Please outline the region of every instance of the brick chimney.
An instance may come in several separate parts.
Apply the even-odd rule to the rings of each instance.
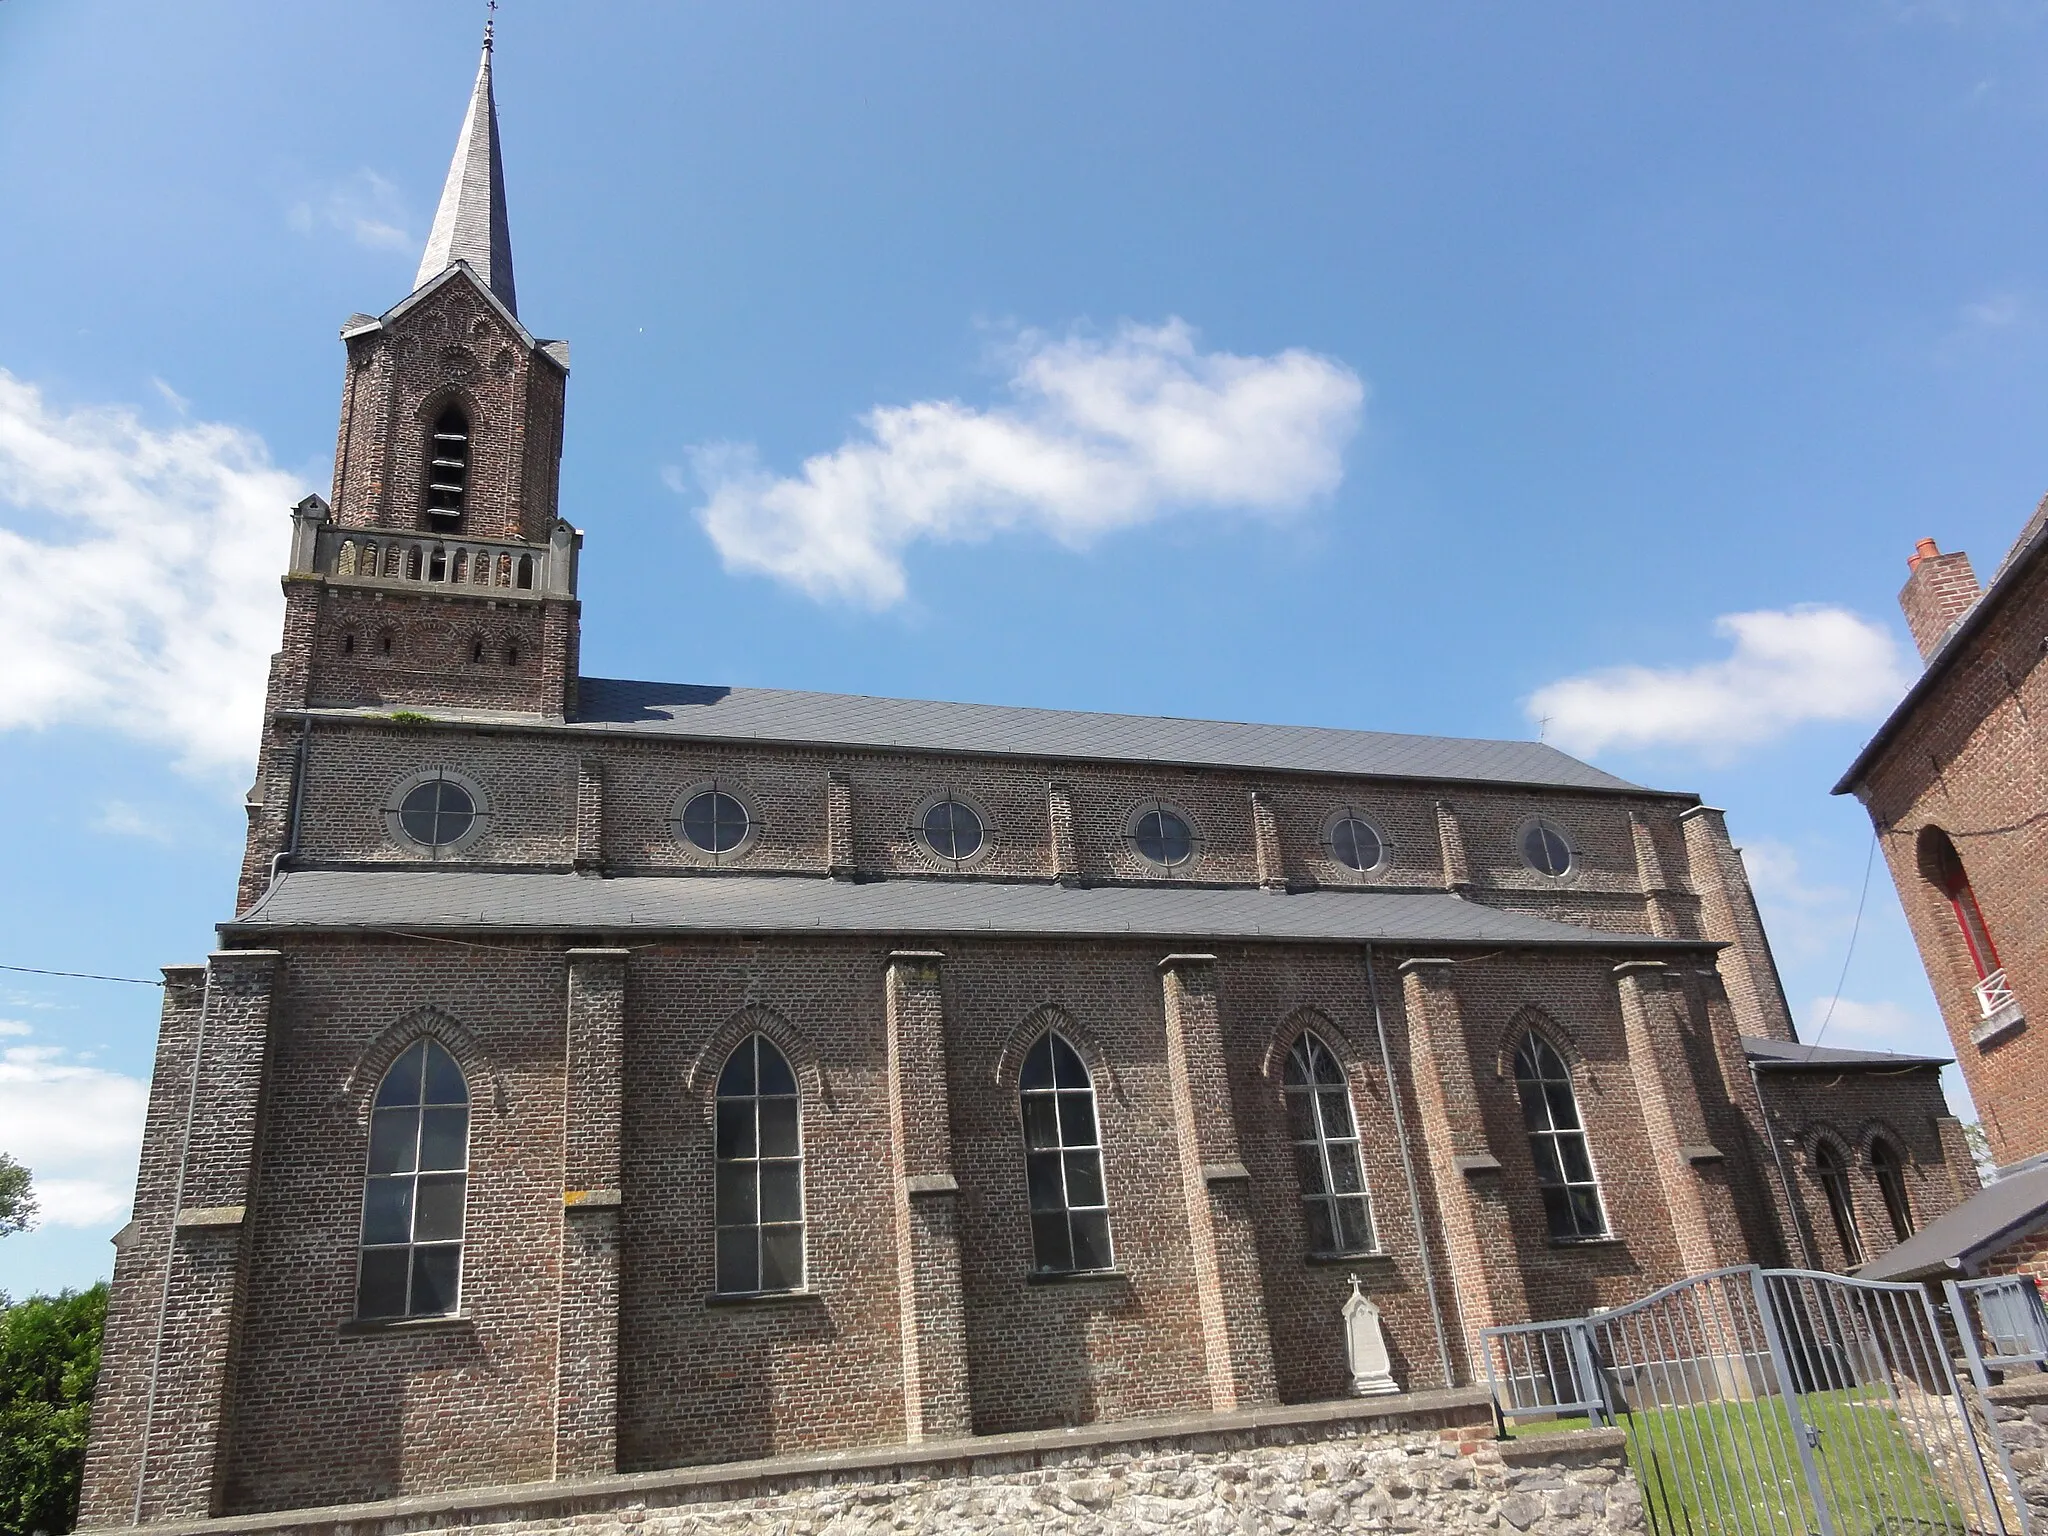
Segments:
[[[1942,553],[1933,538],[1922,538],[1908,562],[1911,575],[1899,595],[1899,602],[1924,660],[1930,659],[1949,630],[1973,607],[1981,592],[1967,554],[1962,552]]]

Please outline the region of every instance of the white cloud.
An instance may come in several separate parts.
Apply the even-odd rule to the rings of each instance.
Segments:
[[[406,213],[396,185],[372,169],[362,168],[329,184],[289,207],[286,214],[287,224],[295,231],[309,236],[322,231],[338,231],[368,249],[412,252],[419,243],[405,228]]]
[[[277,582],[288,552],[288,509],[305,491],[298,477],[274,467],[261,440],[237,426],[187,421],[168,431],[153,430],[127,408],[52,409],[37,389],[0,369],[0,656],[0,729],[83,723],[170,745],[189,769],[245,768],[255,748],[268,657],[279,641],[281,605]]]
[[[124,801],[116,799],[106,803],[95,826],[97,830],[114,835],[135,837],[167,845],[174,841],[170,829],[160,821]]]
[[[1838,886],[1813,884],[1807,879],[1799,853],[1790,846],[1767,837],[1747,840],[1740,852],[1772,942],[1781,954],[1804,961],[1838,956],[1852,922],[1854,892]]]
[[[1844,998],[1817,997],[1806,1008],[1800,1028],[1801,1038],[1814,1041],[1826,1020],[1826,1035],[1821,1044],[1860,1045],[1875,1049],[1916,1050],[1925,1043],[1930,1026],[1938,1037],[1940,1027],[1931,1025],[1907,1007],[1890,1001],[1865,1002]]]
[[[1886,628],[1838,607],[1804,606],[1726,615],[1714,621],[1716,631],[1734,642],[1728,657],[1687,667],[1620,666],[1554,682],[1534,693],[1524,705],[1531,719],[1546,722],[1544,738],[1568,750],[1591,756],[1608,749],[1687,748],[1723,761],[1774,740],[1807,722],[1863,720],[1880,713],[1901,696],[1912,679],[1897,641]]]
[[[0,1051],[0,1149],[30,1169],[43,1224],[94,1228],[123,1221],[131,1208],[148,1091],[144,1081],[87,1065],[56,1046],[16,1045]],[[25,1025],[0,1029],[9,1036],[27,1035]]]
[[[1152,328],[1128,323],[1109,337],[1022,335],[1015,350],[1010,404],[984,409],[939,400],[873,408],[861,420],[861,431],[833,451],[808,458],[796,477],[779,477],[763,469],[751,445],[710,445],[691,450],[693,478],[707,497],[698,515],[729,569],[766,573],[818,599],[842,599],[881,609],[905,597],[904,551],[915,541],[975,542],[1012,529],[1035,529],[1076,550],[1109,533],[1194,509],[1288,514],[1333,491],[1343,477],[1342,451],[1360,424],[1366,391],[1357,375],[1339,362],[1295,348],[1264,357],[1199,351],[1193,329],[1177,318]],[[671,470],[670,485],[685,490],[685,477]]]

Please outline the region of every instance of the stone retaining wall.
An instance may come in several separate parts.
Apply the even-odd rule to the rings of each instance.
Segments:
[[[2048,1374],[2038,1373],[2014,1377],[1988,1389],[1987,1394],[1997,1433],[2012,1469],[2036,1521],[2048,1520]]]
[[[253,1533],[269,1536],[407,1536],[457,1529],[474,1536],[877,1536],[901,1531],[953,1536],[1130,1536],[1153,1532],[1224,1533],[1429,1532],[1433,1536],[1611,1536],[1643,1530],[1643,1507],[1618,1430],[1564,1432],[1520,1441],[1493,1440],[1480,1394],[1457,1391],[1386,1400],[1387,1409],[1358,1402],[978,1439],[843,1456],[796,1458],[153,1527],[151,1535]]]

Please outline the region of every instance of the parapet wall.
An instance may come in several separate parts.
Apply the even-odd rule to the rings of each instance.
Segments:
[[[790,1458],[152,1527],[157,1536],[246,1533],[268,1536],[410,1536],[457,1529],[474,1536],[730,1536],[759,1532],[862,1536],[907,1530],[950,1536],[1117,1536],[1146,1532],[1220,1533],[1414,1531],[1453,1536],[1532,1531],[1567,1536],[1641,1532],[1644,1508],[1617,1429],[1566,1432],[1518,1441],[1495,1441],[1484,1394],[1466,1390],[962,1440],[832,1456]]]

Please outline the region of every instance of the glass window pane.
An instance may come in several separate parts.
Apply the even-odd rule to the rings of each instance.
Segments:
[[[403,1316],[406,1303],[406,1285],[410,1254],[406,1248],[367,1250],[362,1253],[356,1315],[364,1319]]]
[[[1518,1085],[1525,1126],[1531,1133],[1550,1130],[1548,1111],[1541,1084],[1528,1080],[1521,1080]]]
[[[1547,1186],[1563,1183],[1563,1175],[1558,1156],[1555,1138],[1548,1136],[1532,1137],[1532,1151],[1538,1182]]]
[[[716,1283],[718,1292],[730,1294],[744,1294],[757,1290],[759,1277],[757,1245],[759,1228],[751,1226],[720,1229],[717,1234]]]
[[[980,817],[969,807],[954,801],[951,805],[954,849],[954,857],[965,859],[973,856],[981,847],[985,833]]]
[[[1558,1238],[1571,1238],[1577,1234],[1576,1225],[1571,1211],[1569,1197],[1563,1187],[1547,1186],[1541,1190],[1549,1235]]]
[[[1310,1081],[1311,1071],[1308,1061],[1308,1043],[1305,1037],[1297,1041],[1289,1051],[1286,1061],[1283,1081],[1286,1086],[1304,1086]]]
[[[1020,1088],[1026,1090],[1053,1087],[1052,1036],[1048,1034],[1042,1036],[1027,1054],[1020,1073]]]
[[[718,848],[713,811],[713,796],[707,792],[693,797],[685,806],[682,819],[684,832],[687,840],[702,851],[713,852]]]
[[[1290,1138],[1298,1142],[1312,1142],[1317,1138],[1318,1130],[1315,1119],[1312,1095],[1305,1091],[1293,1091],[1285,1094]]]
[[[1192,852],[1192,831],[1183,819],[1170,811],[1161,811],[1159,815],[1160,831],[1159,835],[1162,852],[1161,862],[1171,865],[1186,861]]]
[[[1363,1196],[1357,1196],[1336,1201],[1344,1250],[1348,1252],[1367,1252],[1373,1250],[1374,1242],[1368,1204]]]
[[[1089,1147],[1096,1144],[1092,1093],[1063,1091],[1058,1094],[1060,1126],[1062,1144],[1067,1147]]]
[[[423,1170],[456,1170],[466,1167],[468,1109],[461,1107],[426,1108],[421,1112],[420,1165]]]
[[[1312,1057],[1316,1081],[1320,1084],[1345,1089],[1347,1084],[1341,1068],[1332,1054],[1320,1041],[1315,1041],[1312,1048]]]
[[[716,1156],[720,1159],[750,1158],[756,1155],[755,1128],[755,1102],[749,1099],[721,1100],[716,1107]]]
[[[432,800],[427,793],[429,786],[423,786],[410,792],[402,803],[400,811],[400,823],[405,834],[415,842],[431,846],[437,842],[437,818]]]
[[[775,1098],[761,1100],[759,1116],[760,1155],[764,1157],[795,1157],[799,1151],[798,1104],[795,1098]]]
[[[1325,1199],[1312,1199],[1304,1202],[1304,1213],[1308,1229],[1309,1249],[1312,1253],[1325,1254],[1339,1251],[1339,1240],[1330,1205]]]
[[[367,1172],[374,1175],[412,1172],[414,1166],[418,1129],[418,1110],[410,1108],[376,1110],[373,1115]]]
[[[761,1037],[756,1037],[759,1062],[759,1081],[757,1091],[764,1096],[795,1096],[798,1090],[794,1074],[785,1057],[771,1042]]]
[[[717,1224],[722,1227],[749,1225],[757,1221],[756,1198],[756,1163],[719,1163],[716,1173],[716,1205]]]
[[[1559,1138],[1558,1142],[1566,1178],[1569,1182],[1589,1184],[1593,1182],[1593,1173],[1583,1136],[1574,1134]]]
[[[1601,1234],[1604,1229],[1596,1193],[1591,1188],[1574,1188],[1570,1193],[1576,1228],[1579,1235],[1592,1236]]]
[[[1076,1213],[1071,1217],[1073,1266],[1077,1270],[1109,1269],[1112,1258],[1107,1214],[1098,1211]]]
[[[1353,1134],[1348,1093],[1338,1090],[1324,1092],[1318,1095],[1321,1105],[1323,1134],[1335,1138],[1348,1138]]]
[[[764,1222],[792,1222],[800,1220],[802,1215],[800,1166],[794,1161],[763,1162],[760,1166],[760,1219]]]
[[[415,1204],[413,1239],[417,1242],[442,1241],[460,1241],[463,1235],[465,1176],[460,1174],[423,1176],[418,1182]]]
[[[1321,1148],[1315,1144],[1310,1143],[1296,1146],[1296,1166],[1301,1189],[1305,1195],[1318,1195],[1327,1193],[1326,1179]]]
[[[465,1079],[459,1066],[445,1048],[430,1040],[426,1045],[425,1102],[429,1104],[468,1104],[468,1095]]]
[[[1023,1119],[1026,1144],[1028,1148],[1055,1148],[1058,1144],[1058,1120],[1056,1106],[1052,1094],[1032,1093],[1023,1097]]]
[[[1574,1095],[1569,1083],[1564,1081],[1552,1081],[1545,1084],[1545,1091],[1553,1126],[1558,1129],[1577,1128],[1579,1124]]]
[[[1334,1192],[1341,1194],[1353,1194],[1361,1192],[1364,1187],[1357,1143],[1339,1142],[1329,1146],[1329,1159],[1334,1185]]]
[[[1065,1203],[1061,1181],[1060,1156],[1056,1153],[1030,1153],[1027,1157],[1027,1177],[1030,1207],[1034,1211],[1054,1211],[1063,1209]]]
[[[419,1102],[422,1065],[425,1053],[425,1042],[420,1040],[400,1055],[387,1072],[376,1097],[378,1107],[415,1104]]]
[[[365,1186],[362,1240],[365,1245],[404,1243],[411,1239],[412,1181],[409,1177],[368,1179]]]
[[[1081,1058],[1065,1040],[1057,1035],[1050,1035],[1050,1049],[1057,1085],[1062,1088],[1092,1088],[1092,1081]]]
[[[1106,1204],[1099,1153],[1093,1151],[1065,1153],[1064,1161],[1066,1176],[1066,1197],[1070,1207],[1099,1207]]]
[[[461,1255],[460,1245],[450,1245],[413,1249],[412,1293],[409,1310],[412,1315],[430,1315],[454,1311],[457,1305]]]
[[[1039,1271],[1067,1271],[1073,1267],[1068,1221],[1064,1212],[1033,1214],[1034,1264]]]
[[[803,1254],[802,1229],[800,1225],[767,1226],[762,1229],[760,1288],[765,1291],[798,1289],[803,1284]]]
[[[754,1050],[755,1037],[750,1037],[736,1048],[721,1071],[717,1092],[718,1097],[746,1096],[755,1093]]]

